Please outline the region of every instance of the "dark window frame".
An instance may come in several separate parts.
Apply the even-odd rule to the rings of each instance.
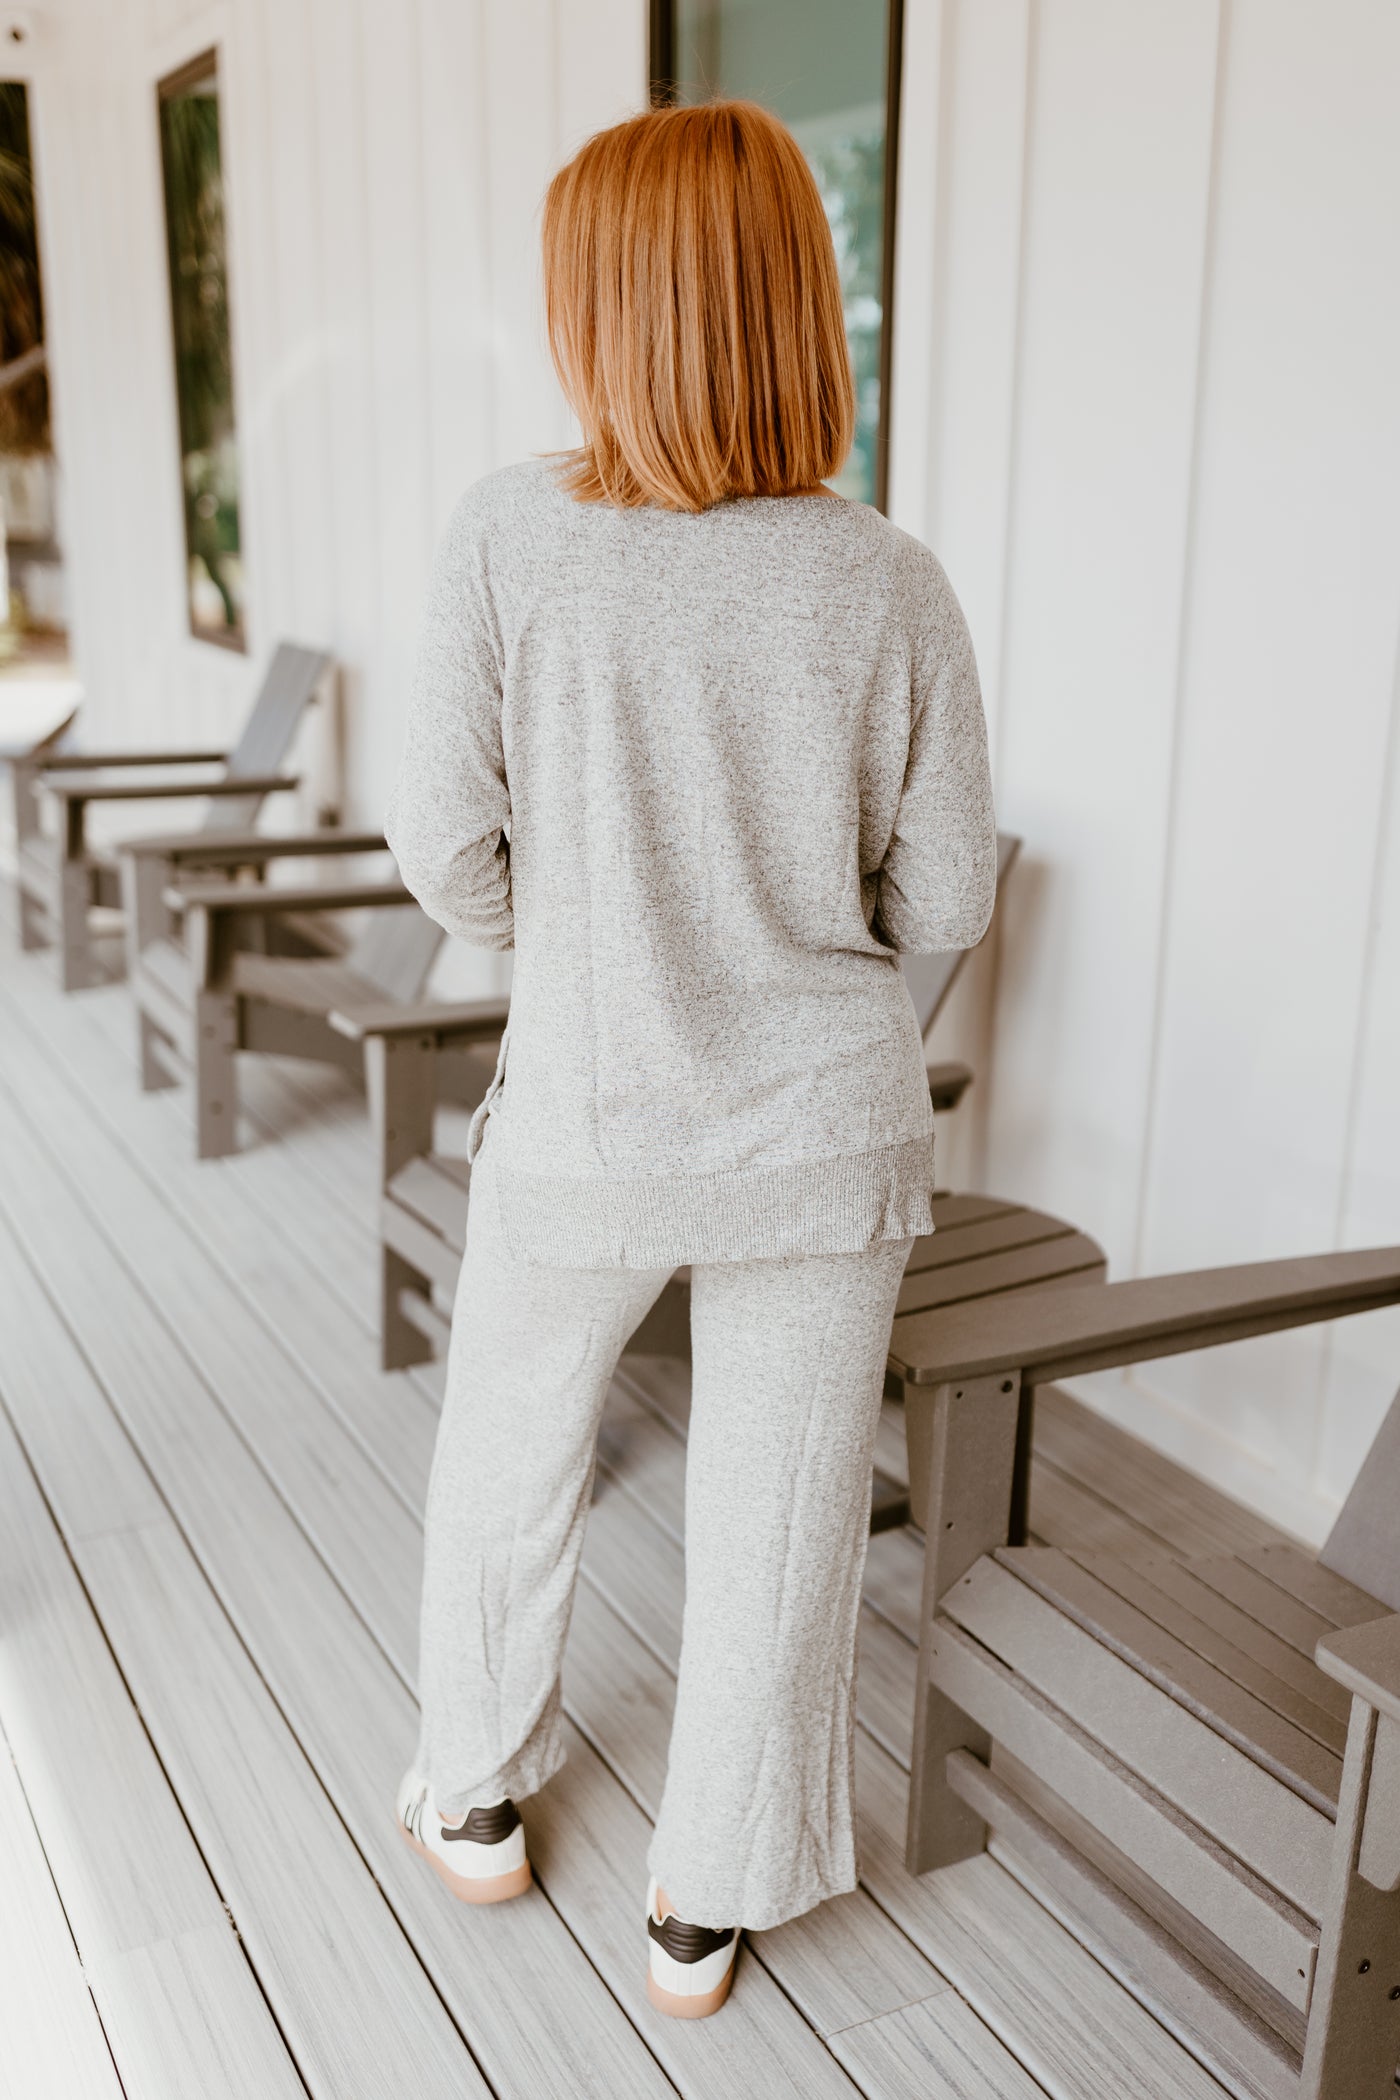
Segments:
[[[177,331],[175,275],[161,116],[165,104],[212,80],[219,114],[219,170],[221,187],[226,180],[222,90],[223,56],[221,41],[216,40],[154,81],[167,287],[167,312],[177,430],[177,448],[181,465],[181,533],[186,565],[183,592],[188,639],[241,655],[249,653],[247,601],[240,602],[238,626],[221,630],[196,626],[190,592],[188,567],[196,550],[191,544],[184,473],[185,450],[179,375],[179,339]],[[231,298],[226,237],[224,255],[230,389],[234,420],[233,435],[237,446],[237,399]],[[241,454],[237,488],[238,542],[241,556],[244,534]]]
[[[879,360],[880,420],[875,455],[875,507],[883,513],[888,508],[895,297],[895,267],[902,73],[904,0],[888,0],[885,66],[885,125],[881,280],[881,330]],[[652,106],[671,105],[676,99],[676,0],[649,0],[649,81]]]

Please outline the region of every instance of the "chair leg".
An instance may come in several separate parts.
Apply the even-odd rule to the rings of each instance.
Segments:
[[[954,1749],[967,1749],[985,1761],[991,1751],[987,1736],[932,1680],[937,1633],[935,1624],[941,1599],[981,1556],[1008,1542],[1015,1485],[1020,1393],[1019,1376],[964,1381],[928,1391],[905,1385],[905,1401],[913,1514],[925,1531],[925,1555],[906,1853],[907,1870],[917,1875],[980,1853],[986,1842],[986,1826],[947,1783],[946,1760]]]
[[[381,1245],[381,1366],[386,1372],[433,1360],[434,1352],[430,1341],[402,1312],[399,1295],[405,1290],[414,1291],[426,1298],[430,1295],[430,1281],[392,1248]]]
[[[1386,2100],[1392,2095],[1400,2053],[1400,1888],[1381,1889],[1359,1871],[1368,1806],[1390,1825],[1389,1851],[1394,1852],[1393,1806],[1382,1786],[1371,1800],[1378,1741],[1382,1730],[1396,1728],[1358,1696],[1353,1703],[1339,1803],[1331,1883],[1322,1927],[1298,2100]]]
[[[86,861],[67,859],[61,863],[56,888],[56,913],[58,924],[61,984],[65,992],[88,988],[98,981],[89,923],[91,879]]]
[[[140,1081],[143,1090],[148,1092],[171,1088],[177,1083],[175,1077],[160,1054],[159,1046],[169,1041],[149,1016],[142,1010],[138,1014],[139,1040]]]
[[[235,1151],[237,1143],[237,1093],[235,1059],[237,1044],[237,999],[233,993],[199,991],[195,999],[194,1060],[198,1158],[204,1159],[222,1157]]]
[[[49,946],[46,924],[47,915],[40,901],[21,882],[18,886],[18,905],[19,937],[22,950],[32,951]]]

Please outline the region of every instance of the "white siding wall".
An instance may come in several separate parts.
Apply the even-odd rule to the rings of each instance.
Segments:
[[[92,741],[218,735],[236,725],[262,658],[284,634],[331,645],[344,668],[350,809],[368,820],[379,814],[398,743],[398,715],[431,546],[461,488],[497,464],[566,441],[568,428],[538,331],[537,211],[548,176],[573,143],[645,98],[645,8],[630,0],[224,0],[213,8],[176,0],[67,0],[41,16],[30,54],[54,381],[68,512],[75,644],[89,694],[85,731]],[[250,646],[247,660],[185,637],[178,468],[155,109],[156,79],[213,44],[219,48]]]
[[[949,1148],[959,1173],[1059,1210],[1102,1238],[1117,1276],[1400,1239],[1400,785],[1396,754],[1400,576],[1400,133],[1400,13],[1381,0],[909,0],[902,268],[932,288],[906,290],[898,313],[895,516],[935,543],[967,604],[985,676],[1002,821],[1027,841],[1008,891],[995,976],[953,1021],[983,1071],[979,1108]],[[1400,1316],[1379,1316],[1084,1383],[1086,1398],[1313,1536],[1345,1490],[1400,1374]]]
[[[908,0],[891,507],[940,551],[968,610],[984,674],[1003,822],[1026,837],[996,945],[967,970],[938,1047],[971,1050],[981,1078],[944,1146],[948,1177],[1043,1202],[1103,1237],[1116,1275],[1400,1238],[1400,763],[1396,730],[1400,595],[1400,206],[1400,12],[1376,0]],[[236,722],[255,663],[281,633],[329,642],[345,667],[351,811],[377,817],[385,791],[428,554],[458,488],[496,463],[561,442],[567,429],[538,337],[535,214],[549,171],[573,141],[641,101],[645,68],[643,0],[152,0],[71,0],[41,17],[33,48],[39,170],[78,646],[94,739],[219,734]],[[179,510],[153,93],[157,76],[214,41],[221,49],[252,650],[248,664],[184,639]],[[1322,1529],[1400,1375],[1400,1318],[1378,1317],[1085,1384],[1095,1403],[1306,1532]]]

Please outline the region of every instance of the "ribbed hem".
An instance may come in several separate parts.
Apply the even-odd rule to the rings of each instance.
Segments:
[[[931,1134],[872,1150],[778,1166],[704,1174],[570,1177],[535,1174],[509,1166],[498,1155],[493,1164],[503,1239],[516,1258],[553,1266],[650,1268],[714,1261],[807,1256],[860,1251],[877,1242],[932,1234],[933,1138]]]

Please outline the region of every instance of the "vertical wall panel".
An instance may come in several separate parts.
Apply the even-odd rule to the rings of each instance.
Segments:
[[[461,491],[491,466],[495,387],[490,326],[492,297],[486,219],[488,192],[484,6],[477,0],[423,0],[423,143],[431,427],[431,522],[434,535],[442,529]]]
[[[1182,734],[1181,782],[1142,1256],[1151,1269],[1296,1252],[1334,1243],[1368,960],[1367,936],[1391,707],[1400,591],[1400,155],[1393,86],[1400,77],[1400,14],[1359,0],[1325,9],[1238,0],[1231,13]],[[1220,1358],[1179,1358],[1153,1372],[1149,1386],[1202,1426],[1218,1422],[1257,1459],[1264,1491],[1284,1502],[1310,1494],[1323,1342],[1312,1332]]]
[[[999,719],[1000,669],[1012,461],[1032,17],[1029,0],[944,0],[938,96],[939,149],[936,191],[938,238],[926,275],[928,290],[900,282],[897,297],[930,332],[926,491],[921,520],[893,514],[933,544],[954,582],[972,628],[994,745]],[[909,121],[916,131],[929,91],[921,84],[910,98]],[[896,458],[904,451],[904,413],[896,390]]]
[[[567,443],[570,430],[544,347],[538,245],[540,204],[558,155],[560,127],[559,53],[554,0],[519,0],[510,8],[488,5],[486,38],[490,240],[492,263],[492,351],[497,374],[495,455],[502,462]]]
[[[1386,1244],[1400,1239],[1400,665],[1398,661],[1392,697],[1384,812],[1377,845],[1351,1115],[1344,1165],[1339,1238],[1347,1246]],[[1314,1486],[1328,1503],[1341,1498],[1349,1487],[1386,1408],[1400,1384],[1400,1308],[1339,1324],[1330,1332],[1322,1416],[1316,1441]]]
[[[334,613],[325,637],[339,656],[351,793],[357,801],[361,767],[375,764],[374,755],[362,759],[373,719],[366,679],[381,625],[377,460],[372,441],[374,398],[364,39],[361,15],[341,0],[311,0],[310,18],[314,52],[308,115],[315,141],[324,303],[322,375],[328,425],[327,540],[332,567]]]
[[[1102,1239],[1120,1265],[1132,1251],[1154,1008],[1156,931],[1160,921],[1217,52],[1216,0],[1158,0],[1126,10],[1110,0],[1054,0],[1040,9],[1032,85],[1020,345],[997,778],[1001,820],[1027,840],[1003,907],[1001,980],[987,1159],[990,1179],[1068,1215]]]

